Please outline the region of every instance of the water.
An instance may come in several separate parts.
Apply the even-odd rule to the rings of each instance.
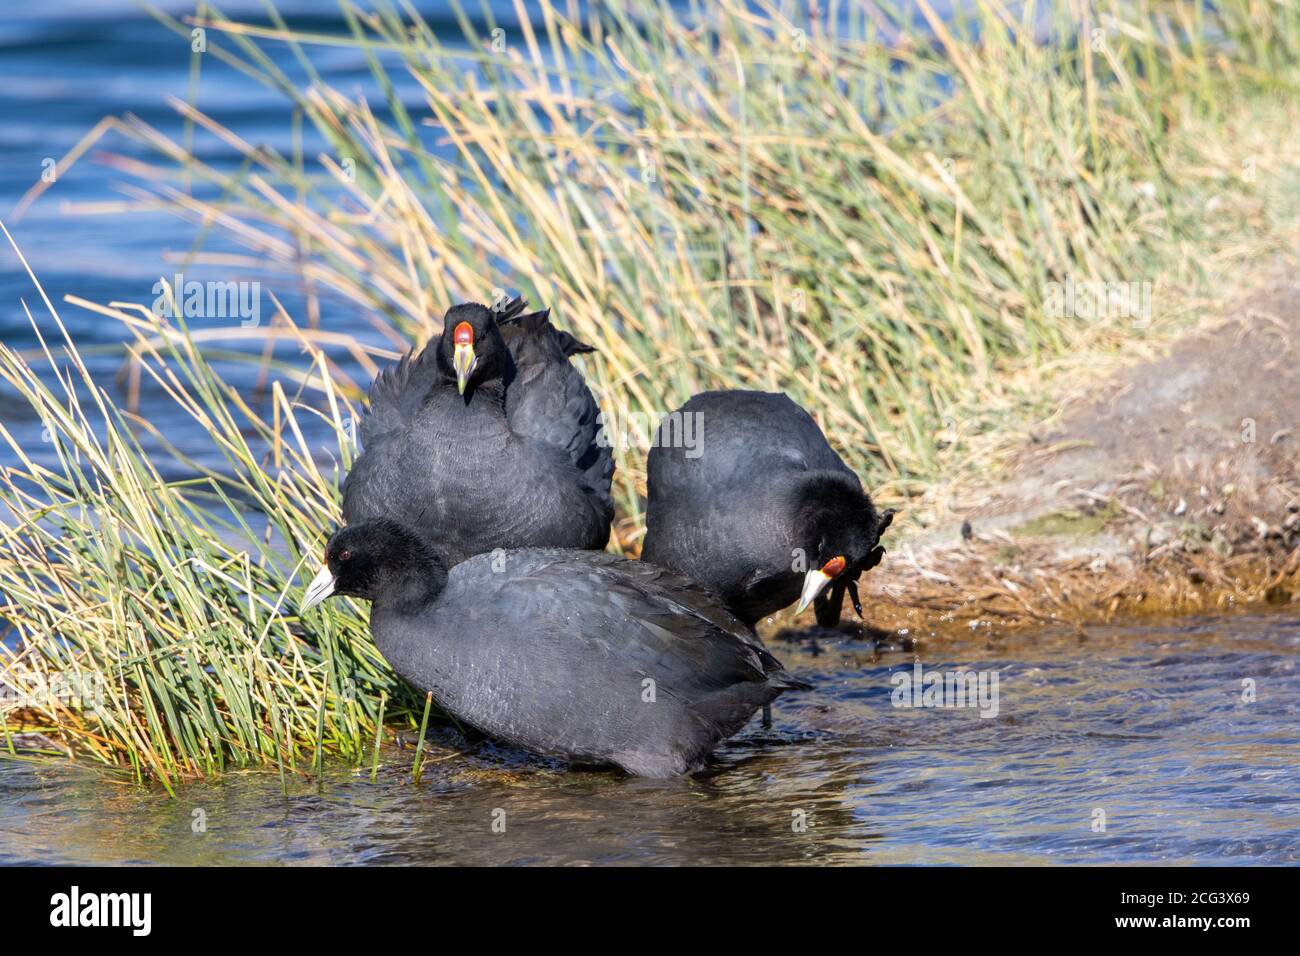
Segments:
[[[367,771],[332,770],[320,781],[293,782],[286,797],[274,773],[231,774],[217,783],[181,787],[176,798],[66,767],[0,760],[0,863],[600,864],[919,864],[1161,863],[1276,864],[1300,862],[1300,619],[1260,616],[1186,621],[1162,626],[1090,629],[1085,635],[1050,633],[921,641],[919,652],[925,668],[965,666],[999,673],[999,715],[985,720],[972,711],[894,708],[890,674],[912,668],[914,653],[875,653],[869,643],[846,639],[809,645],[778,643],[773,649],[816,690],[780,700],[771,732],[754,723],[719,752],[717,766],[699,777],[668,781],[636,780],[611,773],[573,772],[486,745],[461,753],[454,731],[438,732],[421,785],[410,783],[411,749],[388,748],[377,784]],[[1253,679],[1258,700],[1243,702],[1243,679]],[[197,810],[205,816],[206,833],[194,833]],[[1099,809],[1105,813],[1105,832],[1093,832]],[[505,833],[492,830],[504,811]]]
[[[192,252],[242,252],[216,230],[201,239],[199,227],[167,214],[138,212],[93,215],[86,207],[122,201],[124,189],[141,185],[104,158],[115,153],[130,161],[167,166],[157,155],[117,133],[109,133],[15,222],[10,214],[23,194],[40,180],[45,163],[62,158],[101,118],[131,113],[175,140],[183,140],[184,123],[166,99],[190,100],[191,42],[158,24],[131,0],[66,0],[0,19],[0,214],[65,322],[97,381],[122,385],[124,328],[118,322],[61,301],[68,293],[99,303],[119,301],[149,305],[159,296],[154,284],[181,271],[187,279],[261,283],[261,326],[270,324],[273,294],[305,325],[304,295],[298,284],[281,276],[240,269],[203,267],[190,263]],[[207,55],[193,96],[198,107],[251,143],[269,146],[287,157],[293,155],[292,112],[283,97]],[[49,372],[37,354],[38,340],[20,302],[25,299],[43,335],[57,343],[58,332],[25,272],[4,242],[0,250],[0,341],[31,356],[39,371]],[[146,376],[138,404],[144,415],[186,455],[205,466],[222,467],[222,457],[207,435]],[[317,68],[341,89],[382,103],[362,53],[341,48],[317,47],[310,51]],[[5,387],[0,387],[0,417],[32,459],[48,465],[57,460],[36,416]],[[276,3],[292,27],[308,31],[346,35],[348,27],[332,4],[291,0]],[[393,348],[353,307],[323,291],[321,327],[353,334],[363,343]],[[252,363],[218,363],[219,370],[255,407],[264,408],[258,369]],[[235,171],[242,161],[237,151],[202,131],[194,138],[196,153],[216,170]],[[211,347],[260,351],[262,343],[221,337],[241,320],[215,317],[192,320],[190,328],[217,336]],[[261,0],[237,0],[221,7],[229,16],[266,23]],[[290,78],[302,83],[304,72],[281,44],[267,47]],[[449,10],[430,22],[450,46],[460,33]],[[194,12],[194,2],[172,0],[156,5],[177,18]],[[324,148],[310,127],[304,132],[303,155],[314,159]],[[159,463],[165,478],[183,478],[189,472],[165,459]],[[274,351],[277,358],[300,359],[296,345],[283,344]],[[396,69],[397,89],[408,93],[416,84]],[[14,464],[18,457],[0,442],[0,465]],[[346,352],[337,357],[346,374],[359,374]],[[510,2],[489,4],[499,16],[509,15]],[[116,386],[111,393],[125,405],[125,389]],[[216,194],[195,182],[196,195]]]

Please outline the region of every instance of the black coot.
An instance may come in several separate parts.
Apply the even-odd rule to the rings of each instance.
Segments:
[[[658,778],[696,769],[720,741],[740,729],[756,711],[788,689],[807,687],[788,675],[774,657],[751,640],[747,629],[699,586],[662,569],[605,553],[554,549],[527,549],[474,557],[447,571],[425,539],[397,523],[382,521],[348,526],[335,533],[326,547],[326,565],[306,590],[304,610],[333,593],[372,600],[371,631],[378,649],[404,679],[435,698],[448,713],[490,737],[527,750],[583,764],[615,765],[633,774]]]
[[[856,579],[879,562],[884,552],[878,540],[892,519],[893,511],[879,515],[855,474],[841,461],[809,414],[783,394],[736,390],[707,392],[694,396],[663,422],[648,458],[647,531],[641,558],[681,573],[717,594],[738,618],[750,624],[799,600],[799,610],[814,602],[818,624],[829,627],[838,624],[846,588],[860,612]],[[692,416],[693,429],[683,429],[684,416]],[[687,448],[682,435],[696,438]]]
[[[609,491],[614,464],[610,449],[597,443],[599,407],[569,356],[593,350],[550,324],[547,311],[523,314],[523,299],[514,299],[497,313],[479,304],[458,305],[447,311],[441,336],[382,372],[371,386],[368,412],[359,429],[363,449],[343,487],[343,516],[348,523],[381,518],[400,521],[427,536],[437,528],[437,548],[449,566],[493,549],[536,546],[603,549],[608,539],[614,504]]]

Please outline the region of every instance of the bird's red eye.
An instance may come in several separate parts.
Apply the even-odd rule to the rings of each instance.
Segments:
[[[339,561],[346,561],[351,558],[351,554],[350,550],[345,549],[339,553],[337,557]]]
[[[461,322],[454,328],[454,343],[457,345],[472,345],[474,337],[473,328],[468,322]]]

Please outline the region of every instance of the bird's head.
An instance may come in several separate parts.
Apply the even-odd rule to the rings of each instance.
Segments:
[[[446,580],[446,573],[431,548],[413,530],[397,522],[379,520],[363,522],[341,528],[332,535],[326,545],[323,565],[304,592],[300,610],[305,611],[331,596],[342,595],[373,601],[389,596],[402,600],[436,597]]]
[[[456,381],[460,394],[464,395],[470,386],[500,378],[505,368],[506,348],[494,313],[486,306],[476,303],[466,303],[454,306],[447,311],[438,351],[438,362],[445,376]]]
[[[803,581],[797,614],[814,604],[819,625],[831,628],[838,623],[846,590],[860,617],[862,611],[856,583],[863,572],[875,567],[885,554],[879,540],[894,518],[894,510],[878,513],[870,499],[856,484],[845,480],[831,479],[820,484],[804,513]]]

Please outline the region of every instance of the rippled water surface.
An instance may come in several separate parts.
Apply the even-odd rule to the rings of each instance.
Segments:
[[[248,773],[181,789],[176,798],[61,766],[0,759],[0,863],[395,863],[399,864],[760,863],[1294,863],[1300,861],[1300,619],[1268,616],[1188,621],[1165,626],[921,642],[916,652],[874,652],[870,643],[846,639],[772,646],[816,690],[779,701],[771,732],[754,723],[720,752],[717,767],[698,777],[666,782],[629,779],[610,773],[571,773],[487,746],[465,749],[452,731],[436,733],[422,784],[410,783],[411,750],[387,749],[378,779],[342,768],[282,791],[276,774]],[[998,716],[981,719],[974,711],[896,708],[891,677],[919,657],[926,668],[970,667],[998,674]],[[1249,679],[1257,700],[1242,699]],[[201,815],[207,832],[193,832]]]

